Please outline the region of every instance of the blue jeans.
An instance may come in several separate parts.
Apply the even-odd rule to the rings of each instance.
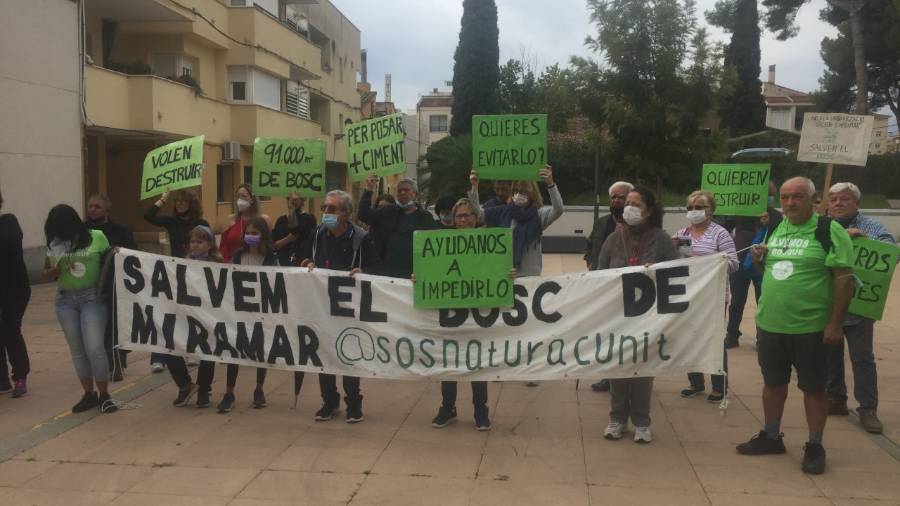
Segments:
[[[79,290],[59,290],[56,300],[56,313],[70,349],[71,356],[76,373],[80,380],[92,379],[98,382],[106,382],[108,378],[108,365],[104,339],[108,311],[106,305],[99,299],[95,288]]]

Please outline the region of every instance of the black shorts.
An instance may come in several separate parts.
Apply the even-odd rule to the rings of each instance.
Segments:
[[[775,387],[787,385],[790,381],[792,367],[796,369],[799,388],[804,391],[813,392],[821,392],[825,390],[827,381],[827,348],[823,342],[823,332],[804,334],[786,334],[767,332],[757,326],[758,360],[766,386]]]

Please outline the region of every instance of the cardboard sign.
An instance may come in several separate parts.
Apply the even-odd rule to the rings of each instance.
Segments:
[[[319,197],[325,192],[325,141],[316,139],[290,139],[256,138],[254,143],[252,184],[258,196],[286,196],[295,191],[302,197]]]
[[[547,164],[547,114],[536,114],[532,115],[473,115],[472,134],[473,158],[473,168],[478,172],[479,178],[489,180],[540,180],[539,170]]]
[[[768,199],[768,189],[770,178],[770,164],[704,164],[702,171],[701,190],[712,192],[716,199],[716,215],[725,216],[747,216],[758,217],[766,212]]]
[[[405,140],[406,134],[403,123],[403,115],[400,113],[350,124],[346,127],[348,170],[350,181],[360,181],[372,174],[383,176],[405,172],[406,168],[405,153]]]
[[[200,135],[168,144],[150,151],[144,159],[141,183],[141,199],[147,199],[164,193],[169,190],[175,190],[202,185],[204,135]]]
[[[900,254],[900,248],[890,243],[864,238],[855,238],[853,242],[854,254],[853,272],[863,282],[863,286],[856,287],[848,311],[854,314],[877,320],[882,318],[891,283],[892,276]]]
[[[797,159],[801,161],[864,166],[866,165],[874,120],[874,116],[853,115],[838,113],[805,113]]]
[[[509,276],[513,264],[512,249],[512,231],[508,228],[477,228],[456,230],[415,231],[413,238],[413,264],[416,280],[414,288],[414,307],[423,309],[512,307],[513,301],[513,281]]]

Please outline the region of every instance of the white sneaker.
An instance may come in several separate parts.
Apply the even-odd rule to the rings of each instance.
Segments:
[[[644,444],[652,442],[652,434],[649,426],[643,427],[635,426],[634,442]]]
[[[163,363],[155,362],[151,364],[151,371],[154,373],[160,373],[164,371],[165,370],[165,366]]]
[[[604,432],[604,436],[606,439],[615,440],[621,439],[626,428],[628,424],[623,424],[615,421],[611,421],[607,426]]]

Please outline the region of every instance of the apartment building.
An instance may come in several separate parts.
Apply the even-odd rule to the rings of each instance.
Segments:
[[[361,60],[360,30],[327,0],[84,0],[86,53],[85,80],[87,122],[84,131],[85,193],[104,192],[111,195],[115,203],[113,217],[137,230],[151,244],[159,232],[140,218],[154,200],[141,201],[138,194],[143,160],[149,150],[181,138],[205,134],[205,168],[200,192],[206,219],[215,226],[224,226],[233,210],[233,194],[238,184],[251,181],[253,144],[255,137],[317,138],[327,142],[326,189],[347,188],[344,124],[360,120],[360,95],[356,83]],[[264,199],[260,210],[273,218],[286,210],[283,199]],[[311,210],[319,204],[310,202]]]

